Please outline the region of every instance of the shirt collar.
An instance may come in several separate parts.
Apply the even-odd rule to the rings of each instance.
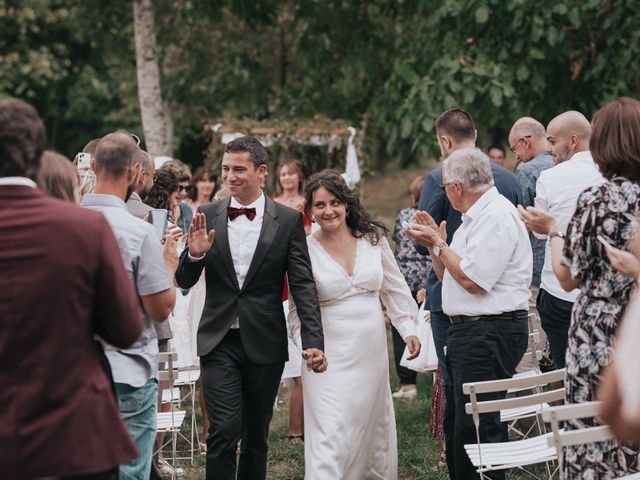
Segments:
[[[495,198],[499,195],[499,193],[494,185],[488,190],[464,213],[462,215],[463,220],[471,221],[475,218],[477,218],[487,205]]]
[[[566,162],[571,162],[576,161],[578,162],[588,160],[592,162],[593,161],[592,156],[590,151],[580,151],[582,152],[577,152]]]
[[[239,202],[233,197],[231,197],[230,205],[228,206],[235,208],[255,208],[257,214],[261,214],[264,212],[265,204],[265,196],[263,192],[254,202],[248,205],[243,205]]]
[[[126,210],[127,208],[125,202],[121,199],[113,195],[103,194],[88,194],[84,196],[81,202],[81,206],[90,207],[116,207],[121,208]]]
[[[551,156],[549,152],[545,150],[544,150],[539,153],[532,159],[530,160],[532,161],[545,158],[547,157],[551,158]]]
[[[8,177],[0,177],[0,186],[27,186],[37,188],[37,184],[32,180],[26,177],[16,176],[10,176]]]
[[[141,202],[141,198],[138,193],[134,192],[132,192],[130,196],[130,200],[139,201]]]

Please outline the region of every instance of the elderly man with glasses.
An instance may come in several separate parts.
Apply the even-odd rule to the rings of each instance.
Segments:
[[[528,234],[513,204],[495,189],[490,161],[486,154],[476,148],[465,148],[456,151],[444,160],[442,168],[442,185],[453,208],[462,213],[462,223],[448,245],[445,220],[439,226],[427,212],[418,212],[411,228],[406,230],[407,237],[430,250],[434,270],[442,282],[442,309],[452,322],[448,330],[447,357],[453,384],[453,396],[446,401],[453,401],[454,423],[452,447],[453,469],[449,466],[451,479],[468,479],[479,478],[464,449],[464,444],[475,443],[476,433],[471,417],[465,413],[465,403],[470,400],[462,391],[463,383],[508,378],[512,376],[527,347],[529,287],[532,273],[532,254]],[[480,419],[480,442],[498,442],[503,438],[499,414],[487,414]],[[501,398],[498,394],[480,395],[481,400]],[[498,473],[494,478],[504,478],[504,473]]]
[[[554,166],[553,160],[547,149],[545,128],[541,123],[531,117],[524,117],[517,120],[512,127],[508,137],[510,148],[518,160],[524,164],[514,173],[522,189],[522,203],[523,207],[533,206],[536,193],[536,184],[541,172]],[[531,234],[530,239],[534,257],[532,288],[534,288],[534,299],[540,284],[541,271],[544,261],[544,242],[539,241]]]

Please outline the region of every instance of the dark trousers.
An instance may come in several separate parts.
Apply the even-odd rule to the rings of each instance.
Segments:
[[[450,317],[442,312],[432,311],[430,316],[432,332],[438,360],[438,367],[441,373],[444,390],[444,398],[445,402],[443,418],[443,428],[445,436],[446,453],[447,465],[451,478],[455,478],[455,464],[453,443],[454,437],[455,403],[454,404],[452,381],[450,373],[450,368],[445,350],[448,339],[448,330],[451,325]]]
[[[565,357],[568,341],[568,331],[570,326],[573,303],[557,298],[541,288],[536,301],[537,308],[541,321],[541,325],[547,336],[550,347],[552,359],[558,369],[565,367]]]
[[[401,385],[416,385],[417,372],[400,365],[400,362],[406,346],[405,342],[394,326],[392,328],[392,334],[395,365],[397,374],[400,380]]]
[[[448,331],[447,353],[453,382],[453,405],[455,412],[452,450],[454,469],[450,473],[452,479],[466,480],[480,478],[464,450],[464,445],[477,443],[476,432],[472,417],[465,412],[465,404],[469,402],[469,396],[462,393],[462,385],[466,383],[510,378],[515,372],[516,367],[526,351],[528,339],[528,329],[527,312],[523,310],[523,315],[517,319],[508,320],[489,318],[451,325]],[[479,431],[481,442],[500,442],[503,438],[503,428],[501,424],[499,412],[481,415]],[[504,398],[505,394],[483,394],[477,396],[480,401]],[[504,479],[505,475],[504,471],[486,473],[490,478]]]
[[[448,315],[447,315],[442,312],[434,312],[436,311],[430,313],[431,325],[435,348],[438,359],[438,367],[441,373],[444,385],[451,385],[452,381],[446,359],[445,348],[447,346],[448,330],[451,325],[451,321]]]
[[[272,416],[273,407],[285,363],[258,365],[250,362],[242,345],[239,331],[234,329],[229,332],[215,349],[201,358],[202,375],[202,383],[210,424],[207,442],[206,475],[207,480],[236,480],[236,450],[239,440],[241,440],[240,460],[237,464],[237,480],[265,480],[268,446],[267,442],[269,426]]]

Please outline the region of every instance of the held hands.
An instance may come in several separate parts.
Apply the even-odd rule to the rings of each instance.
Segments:
[[[328,363],[324,354],[322,350],[314,348],[310,348],[303,351],[303,357],[307,363],[307,369],[316,373],[320,373],[325,372],[328,366]]]
[[[538,234],[547,235],[551,232],[558,229],[557,222],[554,216],[542,210],[530,206],[525,209],[519,204],[517,208],[520,218],[524,223],[528,230]]]
[[[414,220],[410,228],[404,230],[405,234],[412,242],[422,246],[429,247],[443,243],[447,237],[446,232],[446,221],[444,221],[438,226],[433,218],[426,212],[419,211],[415,215]]]
[[[416,358],[419,356],[421,348],[421,344],[417,336],[410,335],[412,336],[406,336],[405,341],[407,346],[410,354],[407,358],[407,360],[411,360]]]
[[[206,216],[202,213],[196,213],[193,218],[190,226],[188,236],[188,243],[189,253],[194,257],[200,257],[206,254],[213,244],[215,233],[213,229],[207,232],[206,225]]]

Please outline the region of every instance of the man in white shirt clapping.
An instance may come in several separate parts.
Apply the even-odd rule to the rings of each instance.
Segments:
[[[442,282],[442,306],[445,313],[450,316],[452,324],[448,331],[447,356],[453,380],[455,410],[454,447],[455,472],[450,472],[452,479],[468,479],[479,478],[464,449],[464,444],[476,442],[476,435],[471,416],[465,414],[465,403],[470,400],[462,391],[462,383],[491,380],[511,377],[527,348],[528,332],[528,307],[533,259],[528,233],[519,218],[516,208],[494,188],[489,158],[481,151],[473,148],[465,148],[455,152],[443,162],[443,188],[454,209],[462,212],[462,225],[454,234],[451,245],[446,245],[446,222],[438,226],[426,212],[417,212],[414,225],[405,232],[413,241],[428,248],[433,260],[433,266]],[[499,414],[486,414],[482,419],[480,426],[480,442],[498,442],[503,438]],[[480,400],[499,399],[498,394],[479,395]]]

